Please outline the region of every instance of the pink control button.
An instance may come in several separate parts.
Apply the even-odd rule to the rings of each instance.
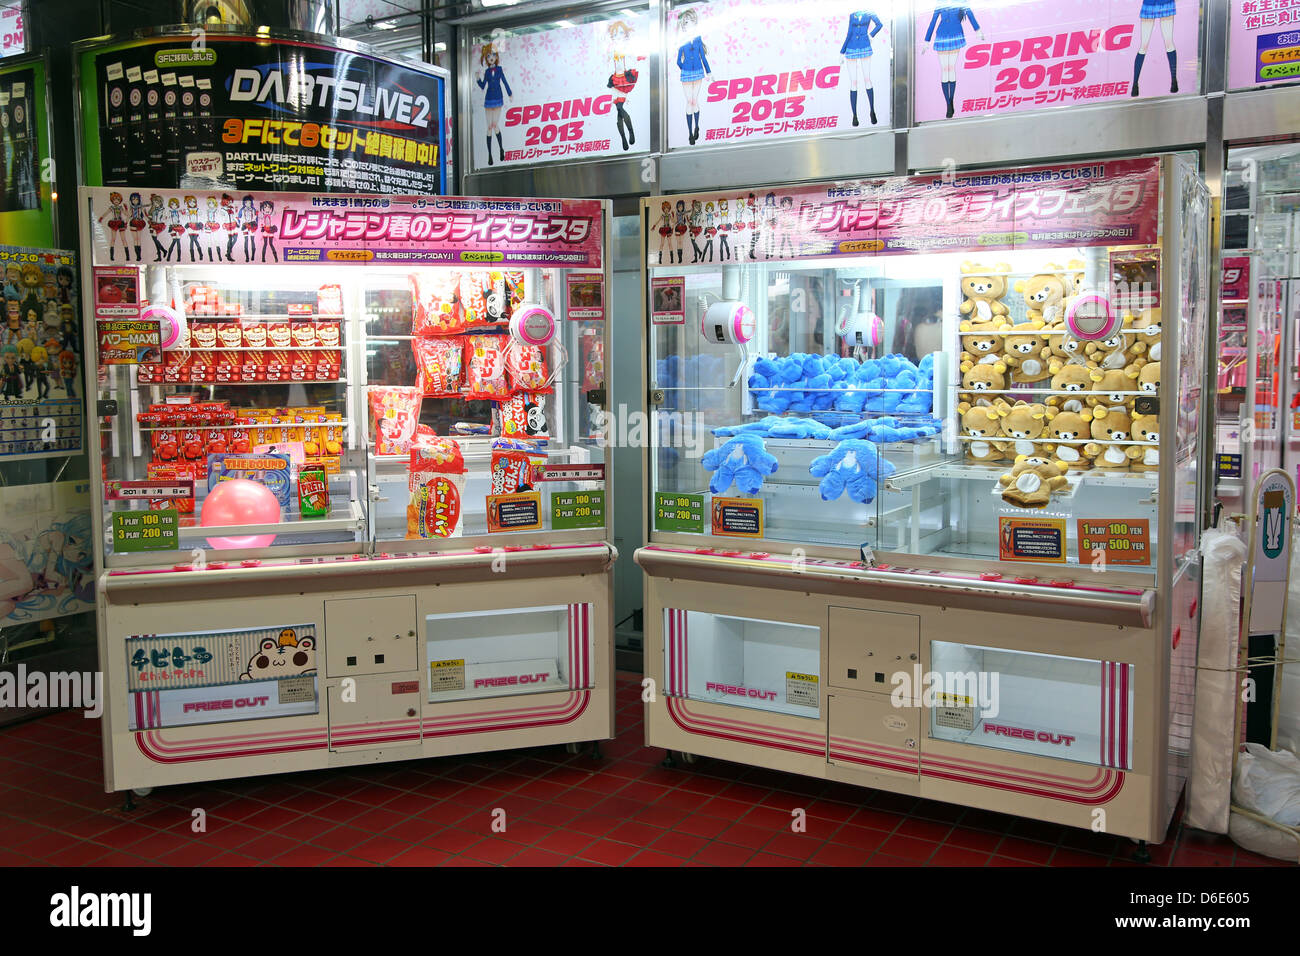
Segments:
[[[1065,580],[1053,580],[1049,582],[1049,586],[1060,588],[1072,588],[1076,585],[1073,581]]]
[[[1026,577],[1017,577],[1013,579],[1015,584],[1028,585],[1034,585],[1039,583],[1037,577],[1033,576],[1028,576]]]
[[[764,552],[753,552],[748,556],[755,560],[764,560],[770,557],[770,553]]]
[[[710,548],[705,548],[696,548],[694,553],[699,554],[711,554],[715,553],[714,549]]]
[[[224,561],[215,561],[214,562],[210,562],[205,566],[209,569],[214,570],[220,570],[228,567],[228,563]]]
[[[474,547],[473,551],[480,554],[491,553],[493,549],[491,546],[482,545]]]
[[[538,543],[531,545],[531,548],[535,550],[547,550],[553,547],[550,543]]]
[[[194,570],[193,566],[188,564],[177,564],[173,565],[171,570],[176,571],[183,571]]]
[[[240,562],[241,567],[249,568],[253,567],[257,567],[261,565],[261,561],[258,559],[245,559]]]
[[[1002,574],[997,572],[984,572],[979,575],[980,580],[987,581],[998,581],[1002,579]]]

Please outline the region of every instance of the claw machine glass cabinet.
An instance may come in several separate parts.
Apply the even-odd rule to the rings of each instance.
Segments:
[[[1186,159],[1170,156],[657,198],[645,201],[646,371],[654,440],[645,453],[647,545],[636,556],[646,573],[647,673],[663,691],[646,705],[647,742],[656,746],[1087,827],[1161,841],[1185,777],[1197,627],[1199,502],[1208,216],[1204,186]]]
[[[87,379],[95,390],[98,441],[91,441],[101,662],[107,681],[104,734],[107,790],[347,764],[610,738],[613,732],[610,507],[602,418],[605,389],[608,203],[589,201],[180,192],[133,193],[87,188],[80,194],[86,289]]]

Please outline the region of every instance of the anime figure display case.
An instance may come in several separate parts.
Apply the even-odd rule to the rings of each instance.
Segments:
[[[605,381],[608,205],[594,201],[87,190],[82,190],[88,380],[97,401],[98,441],[92,441],[100,651],[106,686],[104,737],[107,790],[141,789],[169,783],[542,744],[596,741],[613,736],[610,501],[599,415]]]
[[[645,203],[648,390],[656,440],[646,453],[648,543],[636,556],[646,573],[647,672],[658,688],[646,715],[647,743],[689,756],[704,755],[1159,841],[1185,778],[1196,647],[1208,214],[1205,188],[1184,158],[1157,157],[649,199]]]

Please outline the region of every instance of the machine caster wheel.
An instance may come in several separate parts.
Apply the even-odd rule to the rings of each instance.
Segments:
[[[1133,852],[1132,859],[1136,862],[1142,864],[1150,863],[1152,858],[1147,843],[1143,840],[1139,840],[1136,847]]]
[[[677,756],[684,765],[694,765],[698,763],[699,759],[696,755],[685,752],[678,752]]]
[[[579,742],[570,742],[565,745],[566,754],[567,753],[571,755],[581,754],[583,745]]]
[[[153,787],[145,787],[143,788],[133,788],[131,792],[136,796],[143,798],[148,796],[152,793]]]
[[[665,757],[661,764],[662,767],[666,769],[675,769],[677,765],[672,751],[665,751]]]

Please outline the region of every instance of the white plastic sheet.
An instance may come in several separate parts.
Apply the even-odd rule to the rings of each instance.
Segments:
[[[1300,827],[1300,758],[1288,751],[1272,751],[1259,744],[1247,744],[1239,759],[1233,789],[1234,804],[1291,827]],[[1247,849],[1278,858],[1296,860],[1300,851],[1300,842],[1283,832],[1236,813],[1232,818],[1230,832],[1233,840]]]
[[[1190,771],[1187,786],[1185,825],[1216,833],[1228,833],[1234,736],[1234,708],[1239,681],[1232,669],[1236,666],[1239,634],[1242,569],[1247,551],[1245,543],[1228,531],[1213,528],[1202,536],[1203,578],[1195,710],[1193,722]]]

